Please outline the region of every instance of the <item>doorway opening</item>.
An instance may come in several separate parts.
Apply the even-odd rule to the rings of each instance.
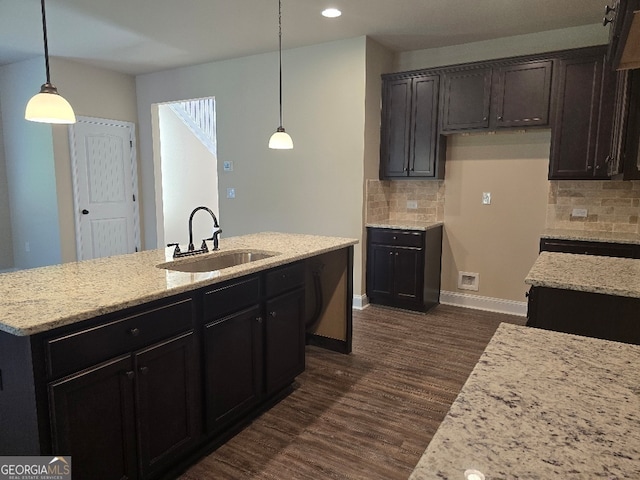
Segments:
[[[196,206],[208,206],[219,218],[215,101],[214,97],[203,98],[158,104],[152,105],[152,131],[154,147],[154,161],[158,247],[163,247],[168,242],[186,244],[188,236],[188,217]],[[211,222],[198,221],[194,223],[194,243],[211,236]]]

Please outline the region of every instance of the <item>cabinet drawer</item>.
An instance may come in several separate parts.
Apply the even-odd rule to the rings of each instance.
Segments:
[[[391,229],[371,229],[369,233],[370,242],[380,244],[396,246],[418,247],[419,248],[423,247],[424,243],[423,238],[423,232],[419,231],[389,230]]]
[[[193,328],[193,317],[194,311],[192,299],[187,299],[101,325],[73,333],[46,341],[45,347],[48,373],[51,377],[56,378],[85,368],[124,353],[130,352],[189,329]]]
[[[260,281],[258,275],[248,279],[231,283],[212,290],[205,293],[204,300],[204,310],[205,322],[213,318],[218,318],[234,312],[240,311],[249,306],[259,303],[260,297]]]
[[[267,272],[266,277],[266,295],[269,297],[273,296],[304,284],[305,276],[304,264],[299,262],[294,264]]]
[[[549,239],[543,238],[540,242],[540,251],[544,251],[592,255],[628,258],[639,258],[640,247],[633,244],[623,244],[604,242],[578,241],[559,239]]]

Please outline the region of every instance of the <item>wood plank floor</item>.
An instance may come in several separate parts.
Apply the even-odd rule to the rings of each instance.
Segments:
[[[470,373],[500,322],[524,324],[524,318],[441,305],[426,314],[418,314],[375,306],[354,313],[353,353],[347,356],[307,346],[307,369],[297,380],[294,392],[256,420],[224,445],[192,467],[180,479],[185,480],[260,479],[288,480],[293,479],[353,479],[380,480],[407,479]]]

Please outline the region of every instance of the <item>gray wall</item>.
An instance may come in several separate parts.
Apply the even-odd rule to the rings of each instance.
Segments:
[[[2,123],[0,120],[0,271],[13,267],[13,254],[11,230],[11,223],[9,197],[4,147]],[[2,118],[1,113],[2,107],[0,103],[0,119]]]

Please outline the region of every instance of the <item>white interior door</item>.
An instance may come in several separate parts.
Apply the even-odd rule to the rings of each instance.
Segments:
[[[139,213],[138,205],[137,170],[134,124],[109,120],[85,117],[78,117],[76,124],[70,126],[70,143],[73,174],[77,254],[78,260],[84,260],[134,252],[140,250]]]

